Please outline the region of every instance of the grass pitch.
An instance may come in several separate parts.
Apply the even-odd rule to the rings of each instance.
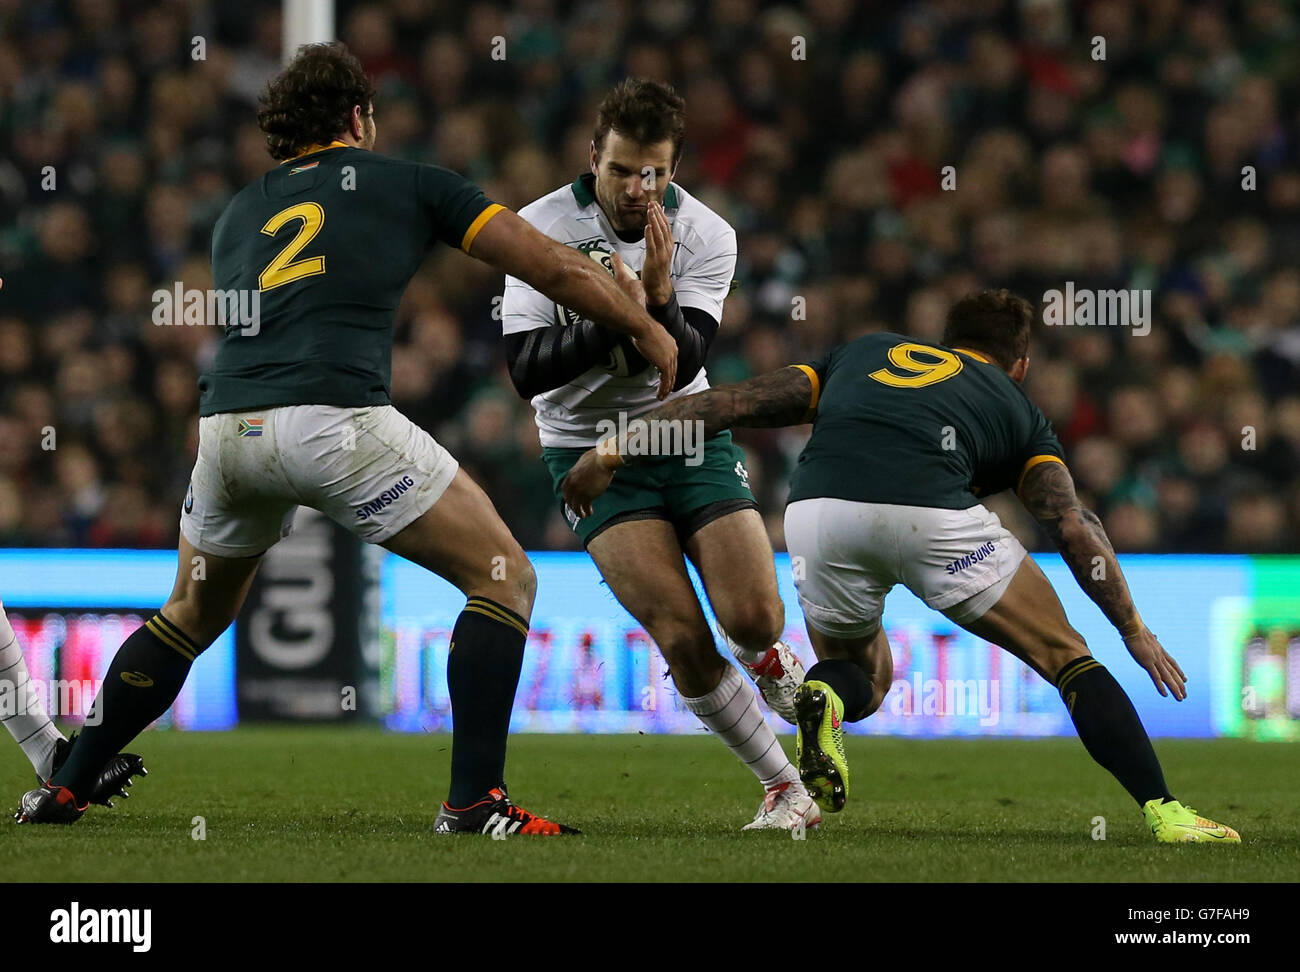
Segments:
[[[1233,825],[1244,835],[1242,846],[1159,846],[1146,834],[1141,815],[1120,787],[1088,758],[1077,740],[912,740],[852,737],[848,740],[851,775],[850,805],[800,842],[783,833],[740,833],[762,798],[758,786],[717,741],[705,736],[514,736],[509,766],[511,794],[521,805],[585,830],[585,837],[566,839],[447,837],[431,833],[439,802],[446,792],[450,738],[392,734],[371,729],[245,727],[223,734],[148,733],[130,748],[144,754],[151,771],[114,810],[95,808],[73,827],[22,827],[0,820],[0,881],[783,881],[1250,881],[1293,881],[1300,872],[1300,780],[1294,747],[1236,741],[1156,741],[1173,793],[1205,814]],[[7,806],[34,783],[24,759],[10,746],[0,776]],[[1092,839],[1097,816],[1105,818],[1106,840]],[[193,838],[201,816],[207,838]]]

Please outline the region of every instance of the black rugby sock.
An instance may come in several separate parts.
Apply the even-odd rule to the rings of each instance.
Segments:
[[[866,718],[873,701],[874,693],[872,684],[865,670],[855,663],[844,659],[830,659],[819,661],[807,670],[805,681],[821,681],[829,685],[840,698],[844,705],[843,722],[855,722]]]
[[[528,632],[528,621],[498,603],[482,597],[470,597],[453,630],[447,673],[453,716],[453,733],[450,792],[446,803],[453,808],[466,808],[503,782],[509,724]]]
[[[1056,684],[1085,748],[1095,761],[1112,774],[1140,806],[1155,798],[1172,799],[1164,779],[1162,770],[1149,738],[1129,698],[1105,666],[1089,655],[1067,663],[1058,673]]]
[[[66,762],[52,778],[52,783],[69,788],[80,804],[86,802],[105,763],[143,730],[167,711],[181,690],[193,661],[203,650],[159,612],[128,637],[114,657],[86,725],[71,748]]]

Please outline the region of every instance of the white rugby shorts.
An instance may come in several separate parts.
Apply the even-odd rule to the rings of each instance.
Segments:
[[[871,636],[879,629],[884,599],[895,584],[901,583],[934,609],[961,625],[979,618],[1002,596],[1027,552],[1018,540],[1002,526],[998,517],[980,504],[961,510],[869,503],[829,498],[813,498],[790,503],[785,512],[785,537],[794,570],[796,588],[806,620],[815,629],[831,637],[847,639]]]
[[[180,531],[197,550],[223,557],[258,556],[290,532],[298,505],[318,509],[369,543],[380,543],[395,535],[434,505],[452,481],[459,465],[448,451],[391,405],[356,407],[292,405],[200,417],[198,454],[180,518]]]

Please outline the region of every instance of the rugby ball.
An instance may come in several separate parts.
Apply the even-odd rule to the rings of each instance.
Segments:
[[[649,363],[635,348],[629,337],[619,336],[606,361],[599,365],[602,369],[616,376],[627,377],[638,374],[650,367]],[[589,257],[613,277],[615,272],[611,252],[598,246],[581,247]],[[557,304],[556,309],[556,322],[564,326],[573,326],[583,319],[579,313]],[[628,279],[635,279],[639,276],[624,263],[621,270]]]

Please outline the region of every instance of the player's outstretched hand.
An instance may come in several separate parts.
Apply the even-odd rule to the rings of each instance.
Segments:
[[[598,447],[590,449],[580,457],[562,482],[562,493],[569,508],[580,517],[590,516],[595,499],[607,489],[613,477],[617,456],[616,452],[602,454]]]
[[[670,393],[675,383],[678,348],[676,343],[663,326],[656,322],[650,331],[643,335],[631,339],[636,350],[652,365],[658,368],[661,376],[657,398],[662,401]],[[626,295],[644,309],[647,301],[644,286],[634,273],[626,269],[619,254],[615,252],[611,256],[615,280]]]
[[[1153,633],[1144,625],[1139,632],[1131,636],[1124,636],[1125,646],[1138,664],[1147,671],[1162,697],[1171,692],[1176,700],[1182,701],[1187,695],[1185,687],[1186,676],[1172,656],[1167,653]]]

